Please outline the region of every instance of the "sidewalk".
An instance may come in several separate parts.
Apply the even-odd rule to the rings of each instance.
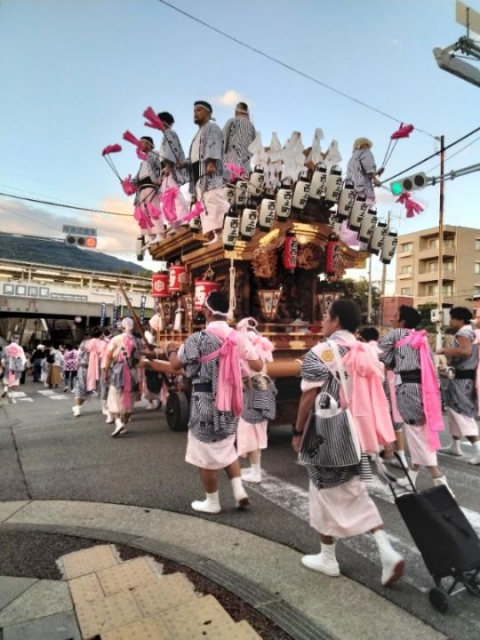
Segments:
[[[231,591],[270,618],[294,638],[305,640],[377,640],[389,637],[396,640],[440,640],[446,637],[372,591],[345,577],[334,579],[303,569],[300,563],[301,554],[287,547],[243,531],[196,517],[164,511],[119,505],[62,501],[0,502],[0,527],[9,530],[22,529],[72,535],[128,545],[178,562],[195,570]],[[204,635],[179,635],[171,637],[199,638],[220,637]],[[98,573],[103,567],[92,564],[90,570]],[[48,615],[37,611],[32,618]],[[148,638],[147,634],[129,637]],[[229,633],[224,640],[236,637]],[[238,637],[259,637],[255,634]],[[1,622],[5,608],[0,613]],[[0,588],[0,609],[2,604]]]

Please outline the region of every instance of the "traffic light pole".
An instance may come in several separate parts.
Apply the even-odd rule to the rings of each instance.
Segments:
[[[438,269],[438,309],[439,311],[437,325],[436,346],[437,350],[442,348],[442,305],[443,283],[443,258],[444,204],[445,195],[444,191],[445,175],[445,138],[443,134],[440,138],[440,183],[439,206],[439,246]]]

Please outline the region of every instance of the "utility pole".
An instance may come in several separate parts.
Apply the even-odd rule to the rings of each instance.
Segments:
[[[372,261],[374,255],[370,254],[369,263],[368,289],[367,306],[367,323],[371,324],[372,320]]]
[[[443,316],[442,305],[443,283],[443,245],[444,213],[444,180],[445,174],[444,170],[445,160],[445,138],[443,134],[440,138],[440,174],[439,213],[439,221],[438,274],[438,320],[437,325],[436,348],[441,350],[442,346],[442,326]]]
[[[384,262],[382,266],[382,271],[380,287],[380,312],[379,325],[383,326],[384,319],[383,304],[384,303],[383,299],[385,295],[386,283],[387,270],[387,266]],[[387,230],[389,229],[391,221],[391,211],[389,211],[387,217]]]

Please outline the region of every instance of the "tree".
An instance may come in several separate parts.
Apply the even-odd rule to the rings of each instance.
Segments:
[[[355,300],[359,306],[362,313],[362,320],[364,323],[367,319],[368,309],[368,290],[369,284],[367,278],[362,278],[359,280],[354,280],[350,278],[346,278],[342,282],[345,288],[345,295]],[[375,323],[378,319],[378,312],[380,305],[380,291],[378,287],[372,284],[372,319]]]

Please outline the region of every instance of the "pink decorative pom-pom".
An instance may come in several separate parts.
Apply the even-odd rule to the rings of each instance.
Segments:
[[[121,181],[122,188],[124,192],[127,196],[133,195],[136,191],[136,187],[132,184],[131,179],[131,174],[129,174],[128,177]]]
[[[135,208],[134,213],[134,218],[137,222],[141,229],[146,229],[149,227],[153,227],[153,226],[150,221],[141,207],[137,205]]]
[[[110,153],[114,153],[121,152],[122,150],[122,148],[120,144],[116,143],[112,145],[111,146],[109,152]]]
[[[412,124],[404,125],[403,124],[391,135],[391,139],[394,140],[409,137],[410,133],[412,133],[414,129],[414,127]]]
[[[245,177],[245,171],[242,167],[229,162],[225,164],[226,170],[230,172],[230,179],[236,179],[236,178],[240,179]]]
[[[404,204],[406,209],[406,217],[411,218],[420,213],[424,210],[424,207],[417,202],[412,199],[410,194],[411,193],[407,192],[400,195],[400,196],[396,201],[397,203]]]
[[[143,116],[150,122],[144,124],[146,126],[158,129],[162,131],[165,131],[165,126],[162,120],[158,118],[157,114],[153,111],[152,107],[149,107],[143,112]]]
[[[122,136],[124,140],[129,142],[133,144],[138,147],[142,146],[141,145],[141,141],[137,138],[129,131],[128,130],[124,132],[123,136]]]
[[[151,203],[150,202],[146,204],[146,207],[151,219],[154,220],[158,220],[161,216],[161,210],[156,207]]]
[[[112,147],[112,145],[107,145],[102,151],[102,156],[108,155],[109,154]]]
[[[143,152],[138,148],[137,147],[136,153],[137,157],[141,160],[143,161],[147,159],[147,154]]]

